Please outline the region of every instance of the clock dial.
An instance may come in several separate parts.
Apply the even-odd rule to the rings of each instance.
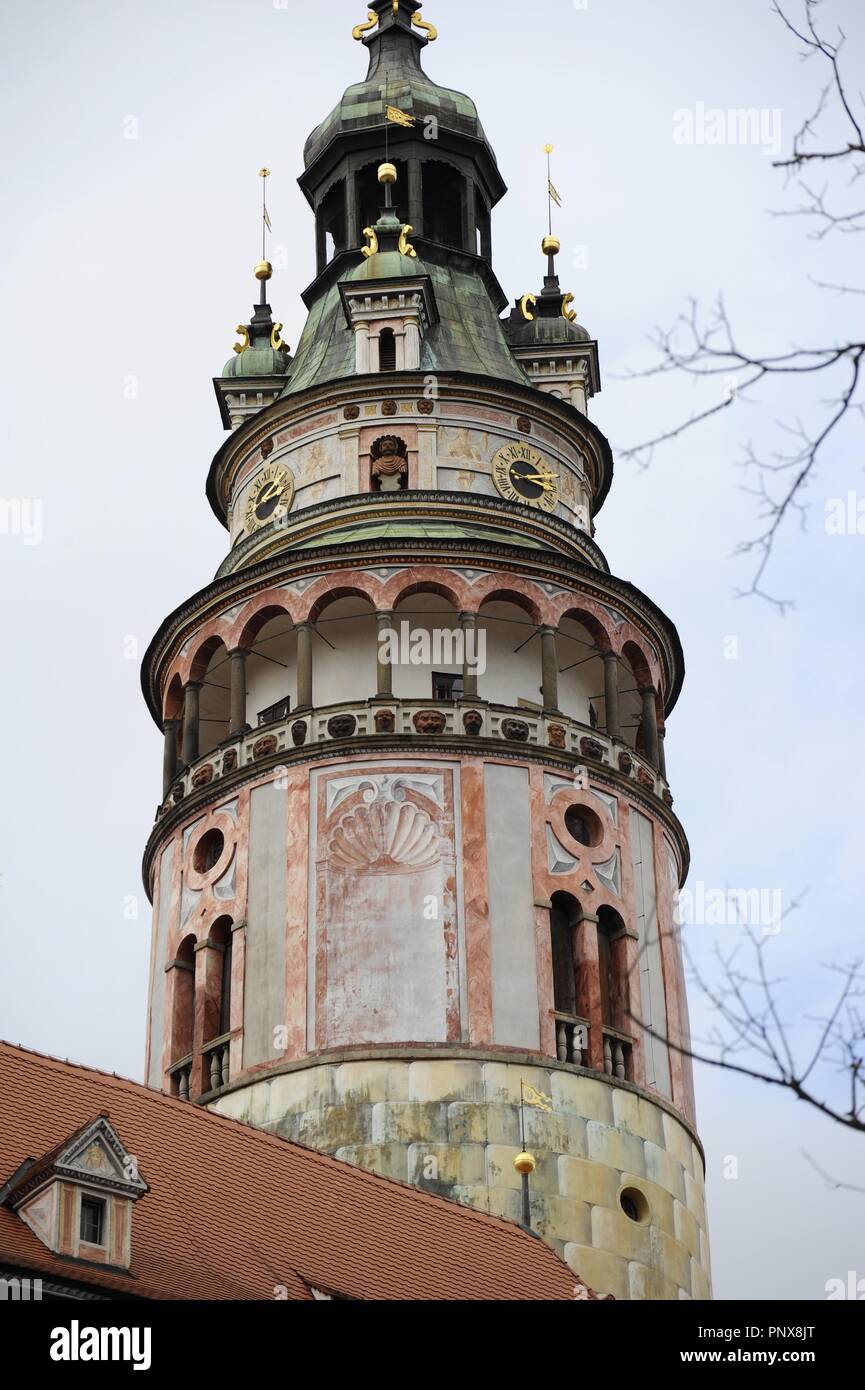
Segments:
[[[559,487],[558,474],[554,473],[542,455],[530,445],[517,443],[504,446],[495,456],[492,465],[493,480],[499,492],[508,500],[552,512],[559,501]]]
[[[250,535],[256,530],[287,515],[291,508],[294,498],[294,482],[291,472],[279,465],[273,465],[262,474],[252,488],[247,505],[246,513],[247,531]]]

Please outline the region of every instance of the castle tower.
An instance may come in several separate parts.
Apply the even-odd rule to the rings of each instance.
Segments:
[[[674,913],[689,854],[666,781],[663,732],[684,676],[674,625],[633,585],[614,576],[593,536],[612,477],[611,449],[586,412],[600,385],[597,345],[580,325],[556,271],[557,241],[545,237],[546,282],[511,309],[492,269],[491,211],[506,190],[472,100],[429,80],[420,57],[435,34],[414,0],[375,0],[355,36],[369,52],[369,71],[307,140],[301,186],[315,214],[318,275],[303,295],[309,318],[292,358],[265,301],[270,266],[260,263],[261,300],[216,388],[228,435],[210,470],[206,494],[231,543],[216,578],[165,620],[144,659],[143,693],[165,739],[163,798],[143,861],[154,910],[147,1073],[150,1084],[328,1153],[518,1222],[524,1220],[523,1181],[513,1162],[524,1146],[536,1160],[528,1185],[530,1223],[598,1292],[624,1298],[710,1297],[701,1149],[696,1134],[682,965]]]

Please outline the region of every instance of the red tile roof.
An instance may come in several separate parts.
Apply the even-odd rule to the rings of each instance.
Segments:
[[[5,1118],[0,1128],[0,1186],[26,1158],[44,1154],[104,1111],[151,1189],[134,1207],[131,1273],[115,1273],[55,1257],[9,1208],[0,1208],[0,1261],[51,1278],[100,1286],[122,1295],[164,1299],[273,1299],[279,1285],[291,1300],[311,1299],[310,1288],[363,1300],[489,1300],[586,1298],[586,1289],[549,1246],[510,1223],[373,1174],[129,1081],[0,1042],[0,1090]]]

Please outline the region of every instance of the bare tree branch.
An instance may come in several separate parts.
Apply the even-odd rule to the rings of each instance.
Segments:
[[[653,453],[739,403],[755,404],[761,388],[772,380],[815,378],[820,373],[832,384],[829,396],[813,403],[824,412],[822,422],[810,429],[798,420],[793,427],[780,425],[795,443],[768,459],[749,446],[741,463],[757,481],[746,489],[758,500],[758,519],[763,524],[756,534],[736,547],[735,555],[753,558],[752,582],[738,591],[740,597],[760,596],[785,613],[792,601],[775,597],[764,584],[780,532],[794,513],[804,523],[804,495],[822,460],[828,441],[848,415],[865,415],[862,374],[865,334],[823,346],[794,346],[784,352],[750,352],[737,342],[722,297],[718,298],[712,316],[704,320],[694,299],[670,329],[657,328],[650,339],[658,360],[647,369],[625,373],[628,379],[679,373],[698,383],[717,377],[725,378],[721,396],[651,438],[621,451],[623,457],[645,468],[651,465]],[[774,162],[790,178],[817,164],[850,170],[849,185],[865,175],[864,123],[846,89],[840,58],[846,38],[840,27],[833,41],[817,30],[818,0],[804,0],[804,21],[797,25],[777,0],[771,6],[789,33],[803,45],[802,58],[828,64],[829,76],[814,110],[794,135],[790,157]],[[829,184],[819,190],[801,178],[797,181],[806,199],[799,207],[774,213],[776,217],[807,216],[817,225],[811,236],[820,241],[832,232],[851,234],[865,230],[865,207],[839,212],[827,202]],[[817,148],[818,129],[831,108],[840,113],[847,139]],[[820,288],[839,295],[865,295],[865,289],[812,281]]]

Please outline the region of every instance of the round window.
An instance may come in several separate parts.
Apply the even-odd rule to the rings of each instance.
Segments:
[[[624,1214],[632,1221],[638,1224],[645,1224],[650,1219],[650,1209],[648,1201],[644,1193],[638,1189],[632,1187],[623,1189],[619,1195],[619,1203]]]
[[[193,857],[193,864],[197,873],[204,875],[210,873],[217,865],[223,854],[225,843],[224,835],[220,830],[213,828],[205,833],[200,839],[196,845]]]
[[[597,814],[586,806],[574,805],[569,808],[564,817],[566,829],[571,837],[577,842],[587,847],[595,847],[601,844],[604,833],[602,824]]]

